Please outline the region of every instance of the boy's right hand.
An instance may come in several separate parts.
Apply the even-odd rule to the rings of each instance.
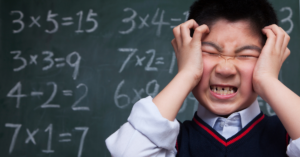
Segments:
[[[209,29],[207,25],[203,25],[199,26],[194,20],[189,20],[176,27],[173,29],[173,33],[175,37],[171,42],[175,52],[177,60],[178,68],[178,74],[182,74],[187,76],[193,78],[193,86],[196,86],[200,80],[202,76],[203,70],[202,54],[201,45],[201,40],[203,35],[209,33]],[[194,32],[193,37],[190,36],[190,29],[194,29]]]
[[[177,58],[178,68],[178,72],[176,76],[170,82],[159,94],[154,97],[152,101],[156,105],[160,112],[163,117],[173,122],[179,110],[184,101],[193,88],[197,85],[200,80],[202,76],[203,70],[202,54],[201,47],[201,39],[204,33],[209,33],[209,28],[205,25],[199,26],[194,20],[190,20],[174,28],[173,31],[175,38],[171,41]],[[195,29],[193,39],[190,35],[190,29]]]

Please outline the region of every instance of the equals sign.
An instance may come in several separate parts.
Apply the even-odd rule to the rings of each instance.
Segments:
[[[68,137],[72,136],[71,133],[63,133],[59,134],[59,137]],[[58,141],[60,142],[71,142],[71,139],[62,139],[60,140]]]
[[[62,25],[64,26],[68,26],[73,24],[72,19],[73,21],[72,17],[66,17],[62,18],[63,21],[67,21],[65,22],[63,22]]]
[[[165,59],[163,57],[159,57],[157,58],[156,59],[155,65],[156,64],[164,64],[163,60]]]
[[[179,18],[171,18],[171,21],[178,22],[179,22],[183,19]],[[177,26],[175,26],[170,26],[170,28],[173,28]]]
[[[65,58],[55,58],[54,60],[57,62],[61,62],[65,60]],[[60,64],[56,64],[57,69],[58,68],[66,66],[65,65],[65,63],[58,63]]]
[[[70,90],[64,90],[62,91],[64,96],[72,96],[72,91]]]
[[[33,91],[32,93],[31,91],[31,96],[42,96],[43,94],[43,92],[37,92]]]

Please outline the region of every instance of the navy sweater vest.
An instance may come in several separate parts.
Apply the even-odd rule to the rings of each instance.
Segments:
[[[180,124],[180,132],[178,136],[176,144],[176,148],[178,152],[176,156],[179,157],[281,157],[286,156],[286,149],[289,142],[289,138],[287,133],[285,129],[280,121],[277,116],[271,116],[273,117],[266,116],[262,113],[261,113],[255,118],[246,126],[235,135],[228,139],[227,140],[202,120],[195,113],[195,115],[192,121],[186,121]]]

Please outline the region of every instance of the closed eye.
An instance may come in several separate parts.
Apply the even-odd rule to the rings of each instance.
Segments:
[[[201,52],[212,56],[219,56],[219,53],[215,53],[207,52]]]
[[[243,59],[252,58],[258,58],[258,57],[250,55],[239,55],[235,57]]]

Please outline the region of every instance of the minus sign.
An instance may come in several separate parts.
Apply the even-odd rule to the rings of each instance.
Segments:
[[[43,92],[31,92],[31,96],[38,96],[43,95]]]
[[[181,18],[171,18],[171,21],[181,21]]]

